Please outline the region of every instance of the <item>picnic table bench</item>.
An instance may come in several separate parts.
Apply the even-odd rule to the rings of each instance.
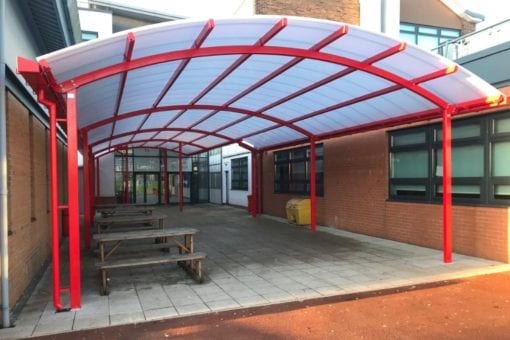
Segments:
[[[97,208],[96,211],[104,217],[116,215],[148,215],[152,214],[155,208],[151,206],[144,207],[132,206],[127,206],[125,207],[121,207],[101,208]]]
[[[97,228],[97,232],[98,234],[112,228],[112,226],[116,226],[119,231],[123,231],[142,228],[154,228],[154,223],[158,221],[158,226],[161,230],[164,226],[164,220],[166,219],[167,215],[159,213],[151,213],[153,214],[129,215],[119,215],[97,216],[94,217],[94,222]]]
[[[172,228],[170,229],[142,230],[96,234],[93,237],[98,243],[100,255],[100,259],[95,265],[100,270],[101,293],[105,295],[109,295],[109,285],[108,270],[112,269],[170,263],[176,263],[183,267],[197,282],[203,282],[202,263],[206,256],[204,252],[194,252],[194,236],[197,230],[192,228]],[[130,240],[143,240],[146,239],[160,239],[161,243],[153,245],[150,248],[168,249],[168,252],[161,253],[157,255],[144,256],[138,252],[131,253],[132,256],[127,258],[116,258],[110,259],[113,253],[121,246],[122,242]],[[179,250],[178,254],[171,254],[169,250],[172,245],[177,246]],[[114,243],[113,247],[107,251],[106,247],[106,243]],[[147,247],[140,247],[140,249],[147,249]]]
[[[149,207],[154,206],[154,204],[148,203],[110,203],[108,204],[96,204],[95,207],[97,209],[114,209],[119,208],[138,207]]]

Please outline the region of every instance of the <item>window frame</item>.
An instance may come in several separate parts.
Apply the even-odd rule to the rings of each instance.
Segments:
[[[232,157],[230,167],[231,169],[230,190],[241,191],[248,191],[248,179],[249,175],[248,166],[248,156],[241,157],[233,158]]]
[[[443,124],[438,123],[403,129],[388,131],[388,200],[392,201],[407,202],[442,203],[442,194],[437,192],[438,186],[442,185],[442,176],[437,176],[435,172],[437,168],[436,162],[438,153],[442,148],[442,141],[438,138]],[[492,151],[494,143],[501,142],[510,142],[510,132],[495,133],[496,121],[500,119],[510,118],[509,110],[488,115],[484,115],[452,120],[452,154],[455,147],[480,145],[483,149],[483,175],[479,177],[452,177],[452,186],[459,185],[477,185],[480,189],[480,197],[468,197],[452,192],[452,201],[456,204],[501,206],[510,205],[510,199],[495,198],[495,185],[510,185],[510,176],[492,176]],[[422,150],[424,146],[428,149],[428,178],[424,180],[420,178],[392,178],[392,153],[402,151]],[[426,183],[425,196],[401,195],[392,195],[392,186],[396,184],[417,184],[422,185]],[[426,135],[426,143],[398,146],[393,146],[393,137],[408,134],[415,131],[424,131]],[[454,138],[453,129],[472,124],[477,121],[481,133],[477,136],[460,137]]]
[[[274,173],[273,194],[285,194],[306,195],[310,195],[310,146],[303,146],[300,147],[276,151],[273,154],[273,169]],[[324,197],[324,174],[323,170],[324,166],[324,145],[321,143],[316,145],[316,170],[318,161],[322,162],[322,171],[316,171],[316,196],[320,197]],[[293,168],[297,163],[304,163],[304,179],[294,179],[298,176],[294,176],[292,172]],[[277,175],[278,169],[284,169],[283,173],[285,178],[281,179]],[[304,151],[305,156],[292,158],[292,156]],[[305,190],[292,190],[291,187],[299,187],[300,185]],[[279,156],[282,159],[278,160]],[[285,176],[285,172],[287,172],[286,177]]]
[[[427,25],[423,25],[414,23],[404,22],[400,22],[399,27],[399,36],[403,33],[412,34],[414,37],[414,44],[420,46],[418,43],[418,36],[431,37],[435,37],[437,41],[435,48],[446,41],[456,39],[460,37],[462,33],[460,29]],[[438,30],[436,34],[420,32],[420,28],[427,29],[433,29]],[[458,33],[457,37],[453,37],[445,33],[443,33],[443,31],[454,31]],[[402,28],[403,24],[409,26],[409,29]]]

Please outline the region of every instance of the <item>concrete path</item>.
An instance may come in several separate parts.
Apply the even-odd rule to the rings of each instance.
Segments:
[[[0,338],[18,338],[168,318],[286,302],[410,285],[471,276],[480,274],[509,270],[510,266],[496,262],[455,254],[453,264],[444,265],[439,251],[323,227],[313,235],[308,229],[287,224],[284,220],[266,217],[252,218],[242,209],[207,204],[187,207],[183,214],[179,214],[176,207],[156,209],[170,216],[165,227],[193,227],[199,230],[196,239],[196,250],[208,253],[205,263],[206,283],[197,284],[177,265],[164,265],[117,270],[111,270],[111,295],[99,296],[98,272],[94,267],[93,252],[83,251],[82,308],[76,311],[55,313],[51,301],[51,267],[47,271],[15,322],[16,327],[0,331]]]

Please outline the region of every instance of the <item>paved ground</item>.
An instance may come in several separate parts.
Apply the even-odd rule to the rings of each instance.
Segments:
[[[403,289],[326,298],[217,313],[211,313],[199,316],[178,318],[162,321],[121,326],[63,334],[45,338],[58,340],[71,339],[161,339],[168,338],[191,339],[451,339],[510,339],[510,271],[502,274],[495,274],[422,286],[414,286]]]
[[[83,253],[82,306],[80,310],[55,314],[51,302],[50,270],[46,273],[36,290],[15,322],[16,328],[0,331],[0,339],[33,336],[147,321],[310,299],[459,278],[494,271],[508,270],[509,266],[490,261],[455,254],[453,265],[442,265],[441,252],[400,243],[324,228],[313,234],[305,228],[293,226],[278,220],[263,217],[254,219],[241,209],[211,205],[186,207],[184,214],[179,214],[176,207],[159,209],[169,215],[166,227],[186,226],[198,228],[196,249],[209,254],[205,264],[207,279],[204,284],[195,284],[178,266],[170,265],[111,271],[111,295],[99,296],[98,274],[93,265],[94,257],[89,251]]]

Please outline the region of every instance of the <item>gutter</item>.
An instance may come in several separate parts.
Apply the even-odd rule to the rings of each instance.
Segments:
[[[9,290],[8,263],[8,199],[7,166],[7,149],[6,145],[7,141],[6,132],[6,75],[5,48],[5,42],[4,31],[5,33],[6,5],[5,0],[0,0],[0,251],[2,311],[2,327],[6,328],[10,327]]]

